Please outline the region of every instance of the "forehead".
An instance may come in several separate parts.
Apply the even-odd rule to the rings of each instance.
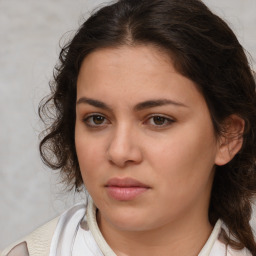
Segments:
[[[152,45],[153,44],[140,44],[132,46],[126,45],[117,47],[101,48],[94,51],[87,55],[83,61],[82,67],[89,69],[93,64],[93,68],[97,68],[100,70],[104,71],[106,67],[109,67],[121,69],[125,69],[128,71],[132,70],[132,67],[138,67],[142,68],[141,64],[145,64],[144,69],[148,68],[148,71],[152,72],[151,68],[155,65],[163,67],[173,68],[174,69],[173,65],[172,60],[169,53],[163,49]]]
[[[120,99],[134,96],[128,100],[135,99],[141,101],[156,98],[161,98],[169,96],[179,102],[183,101],[187,102],[195,96],[198,96],[199,92],[195,83],[182,75],[175,69],[170,56],[166,53],[151,45],[139,45],[137,46],[124,46],[116,48],[106,48],[97,50],[88,55],[82,63],[77,82],[77,96],[83,96],[104,99],[108,96],[113,98]]]

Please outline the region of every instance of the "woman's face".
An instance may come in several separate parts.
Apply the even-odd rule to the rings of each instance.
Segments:
[[[90,54],[84,60],[79,73],[77,85],[77,116],[75,130],[75,143],[82,176],[86,187],[98,208],[101,225],[109,226],[122,230],[136,231],[141,230],[149,230],[179,223],[185,224],[192,221],[207,219],[210,194],[214,175],[214,166],[219,150],[208,108],[204,99],[194,83],[177,72],[168,57],[152,46],[141,46],[100,49]]]

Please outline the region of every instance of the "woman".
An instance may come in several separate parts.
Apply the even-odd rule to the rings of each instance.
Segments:
[[[40,144],[40,152],[45,163],[54,169],[60,169],[67,184],[80,190],[84,185],[89,194],[87,203],[75,206],[56,219],[5,251],[4,255],[118,255],[256,255],[256,245],[249,221],[251,217],[251,202],[256,191],[255,155],[256,110],[255,83],[243,49],[227,24],[209,10],[200,0],[158,0],[152,1],[121,0],[97,11],[83,24],[69,44],[63,48],[51,87],[52,95],[40,108],[41,117],[45,118],[54,111],[53,120]]]

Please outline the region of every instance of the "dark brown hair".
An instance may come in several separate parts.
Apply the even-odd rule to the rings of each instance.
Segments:
[[[151,44],[165,50],[169,53],[177,70],[182,74],[196,83],[204,96],[211,114],[213,124],[217,135],[223,133],[223,123],[230,115],[235,114],[241,117],[245,122],[245,128],[242,148],[232,161],[223,166],[216,166],[216,172],[211,197],[209,213],[209,220],[213,226],[219,217],[226,223],[233,237],[226,236],[228,243],[235,248],[246,247],[256,256],[256,246],[249,222],[251,215],[251,201],[256,192],[256,172],[255,168],[256,148],[256,107],[255,82],[243,49],[233,32],[224,21],[214,14],[200,0],[120,0],[95,12],[79,29],[74,37],[61,51],[58,64],[55,69],[54,78],[50,84],[51,88],[51,95],[47,100],[42,102],[39,111],[41,119],[50,118],[50,123],[40,144],[40,151],[43,161],[53,169],[60,169],[68,184],[79,188],[83,184],[76,153],[74,138],[76,94],[76,81],[82,61],[90,53],[98,49],[106,47],[117,47],[123,45]]]

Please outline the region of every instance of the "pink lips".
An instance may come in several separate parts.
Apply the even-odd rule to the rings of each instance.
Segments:
[[[116,178],[112,178],[107,182],[106,186],[105,186],[110,197],[117,200],[122,201],[127,201],[135,199],[138,196],[147,191],[150,187],[138,181],[131,178],[122,178],[124,179]]]

